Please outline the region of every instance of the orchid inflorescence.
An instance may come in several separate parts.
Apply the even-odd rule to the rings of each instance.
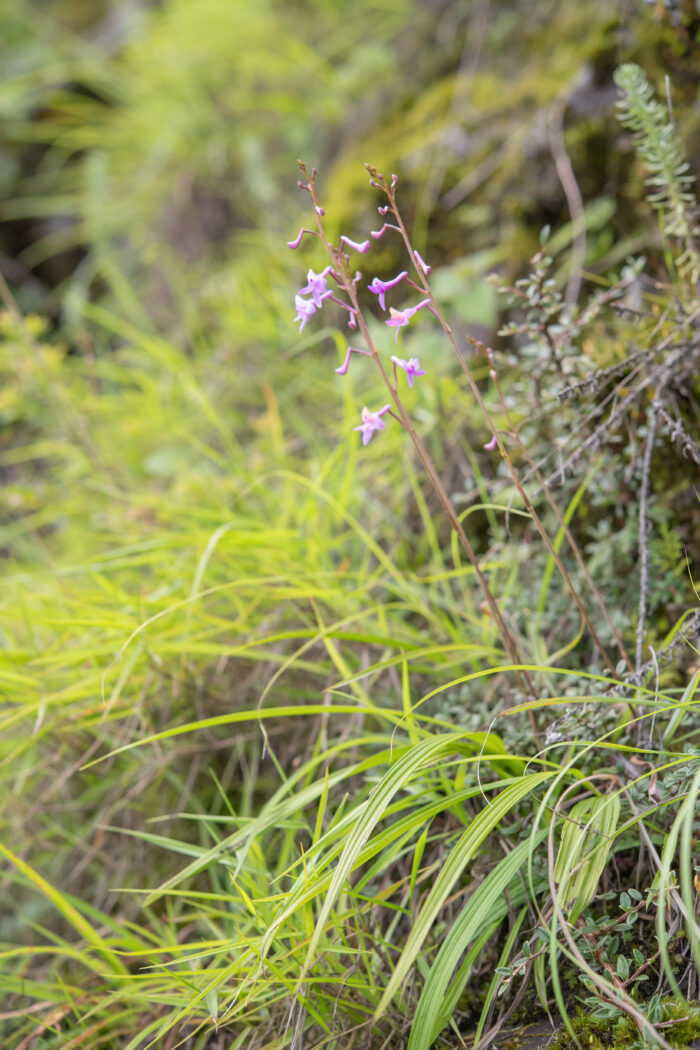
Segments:
[[[515,487],[562,577],[594,642],[612,674],[617,672],[572,580],[529,495],[523,485],[463,351],[432,292],[427,280],[431,269],[413,247],[396,202],[395,191],[398,180],[394,174],[390,181],[369,165],[370,185],[384,193],[388,203],[378,208],[380,215],[388,220],[361,243],[342,235],[337,247],[329,241],[322,222],[325,214],[315,190],[316,169],[309,170],[299,161],[299,167],[305,179],[297,184],[311,195],[317,229],[302,228],[288,247],[298,249],[305,235],[319,238],[331,261],[319,274],[309,269],[306,285],[294,296],[300,333],[310,318],[329,300],[348,311],[348,326],[363,338],[365,346],[348,345],[346,356],[336,373],[347,374],[353,353],[372,358],[392,399],[374,412],[364,406],[360,424],[353,429],[362,433],[363,446],[368,444],[375,432],[386,429],[385,417],[389,415],[396,419],[407,433],[457,539],[466,554],[484,596],[486,606],[495,623],[524,696],[533,701],[538,695],[527,667],[523,665],[518,642],[501,611],[473,547],[430,455],[401,399],[398,371],[404,372],[410,389],[416,379],[427,374],[416,357],[391,356],[392,370],[386,368],[361,309],[357,293],[362,272],[351,273],[349,252],[364,254],[390,230],[399,233],[410,258],[415,281],[405,269],[386,282],[375,276],[366,287],[377,299],[380,309],[386,312],[386,295],[405,282],[420,294],[419,301],[400,310],[390,306],[386,325],[394,330],[394,341],[398,344],[399,330],[408,326],[415,314],[425,308],[432,312],[456,356],[475,401],[491,431],[491,438],[484,448],[491,452],[498,450]],[[499,385],[492,350],[470,336],[465,338],[488,358],[489,375],[497,390],[500,408],[510,427],[505,433],[516,441],[546,497],[575,554],[578,550],[568,531],[567,525],[517,431]],[[632,668],[623,643],[598,595],[596,599],[625,662]],[[537,720],[530,708],[533,731],[538,739]],[[585,576],[585,564],[577,553],[578,564]]]
[[[395,191],[398,180],[394,174],[390,181],[369,164],[370,185],[385,195],[388,203],[378,208],[381,217],[389,219],[364,242],[356,242],[342,235],[337,247],[328,240],[323,223],[325,212],[318,199],[315,186],[316,171],[298,163],[305,180],[297,184],[311,195],[317,229],[302,228],[296,238],[287,245],[296,250],[306,235],[318,237],[329,256],[330,263],[320,274],[309,269],[306,285],[296,294],[295,303],[301,333],[306,323],[328,299],[348,311],[348,326],[362,336],[365,346],[348,345],[343,364],[335,371],[342,376],[348,372],[353,353],[370,357],[379,371],[391,397],[390,401],[373,412],[366,406],[362,409],[361,423],[353,429],[361,432],[363,445],[367,445],[375,433],[386,428],[385,418],[390,415],[401,424],[408,436],[453,530],[472,567],[488,608],[514,667],[514,672],[523,693],[529,700],[537,696],[528,670],[524,668],[517,641],[503,616],[480,565],[479,560],[431,457],[402,401],[398,372],[403,372],[410,389],[416,379],[427,374],[417,357],[403,358],[391,354],[391,370],[387,368],[378,350],[359,303],[357,286],[362,279],[361,271],[351,272],[349,251],[366,254],[374,242],[390,231],[397,231],[409,255],[415,280],[404,269],[389,281],[374,277],[366,288],[377,297],[380,309],[386,312],[386,296],[402,283],[407,284],[419,293],[419,301],[402,309],[390,307],[386,325],[394,330],[394,339],[397,344],[400,330],[408,326],[416,313],[426,308],[434,315],[455,353],[476,401],[491,429],[492,439],[486,447],[504,456],[520,493],[535,521],[536,513],[521,485],[507,456],[495,424],[462,351],[427,282],[431,268],[413,247],[396,202]],[[490,357],[491,377],[497,377]],[[533,728],[537,735],[536,723],[532,714]]]
[[[358,270],[352,277],[349,265],[349,252],[365,254],[370,250],[371,242],[378,240],[389,230],[405,232],[396,222],[385,222],[380,229],[370,231],[370,238],[360,243],[342,234],[337,248],[327,240],[322,220],[326,213],[317,200],[315,185],[316,169],[309,170],[299,161],[299,167],[306,179],[297,184],[312,195],[317,229],[302,228],[295,239],[286,243],[292,249],[299,248],[305,235],[319,237],[332,260],[320,273],[309,268],[306,283],[294,296],[299,333],[328,299],[348,311],[348,328],[359,329],[367,344],[367,348],[349,345],[343,364],[334,370],[340,375],[347,374],[353,353],[374,358],[393,396],[398,414],[389,403],[373,413],[366,406],[362,412],[362,423],[353,429],[361,431],[364,446],[368,443],[374,432],[386,428],[382,416],[390,414],[405,426],[405,412],[398,399],[398,369],[404,372],[411,389],[416,378],[427,374],[416,357],[405,359],[392,355],[393,386],[362,316],[356,291],[363,275]],[[366,286],[377,297],[380,310],[387,312],[386,294],[404,282],[425,295],[427,287],[424,279],[432,270],[416,251],[412,250],[414,267],[423,286],[412,281],[406,269],[385,282],[376,276]],[[390,307],[386,325],[395,330],[394,342],[398,343],[399,330],[409,325],[411,318],[425,307],[434,312],[433,297],[424,297],[415,305],[398,309]],[[370,168],[370,184],[387,192],[390,203],[377,209],[384,218],[390,213],[401,222],[392,197],[398,178],[393,175],[390,186],[374,169]]]

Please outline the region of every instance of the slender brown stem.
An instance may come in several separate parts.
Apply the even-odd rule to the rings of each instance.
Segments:
[[[501,612],[497,601],[480,566],[479,561],[440,478],[428,451],[416,431],[409,414],[402,403],[396,384],[392,382],[384,367],[383,363],[364,318],[357,296],[355,285],[348,272],[341,250],[336,250],[327,240],[320,216],[322,214],[316,194],[312,176],[307,183],[316,210],[318,233],[340,278],[343,289],[347,295],[354,310],[359,328],[391,397],[396,410],[396,416],[408,434],[452,528],[468,558],[507,652],[514,666],[513,670],[524,694],[533,699],[537,696],[531,677],[523,662],[517,643]],[[531,709],[529,715],[535,739],[539,742],[539,733],[534,713]]]
[[[534,524],[565,582],[601,655],[612,674],[616,674],[615,666],[611,660],[590,619],[572,581],[551,541],[537,512],[522,484],[515,469],[462,351],[430,288],[426,276],[415,255],[406,229],[397,207],[393,188],[385,180],[383,187],[405,244],[419,278],[423,292],[430,300],[432,309],[447,337],[464,372],[476,400],[490,429],[516,488],[532,518]]]

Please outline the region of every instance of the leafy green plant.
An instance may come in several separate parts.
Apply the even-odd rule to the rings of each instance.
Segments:
[[[679,272],[694,285],[700,280],[700,254],[697,243],[699,229],[697,221],[698,206],[691,187],[695,180],[670,112],[655,98],[653,90],[640,67],[634,63],[625,63],[615,72],[615,82],[623,93],[619,106],[620,121],[634,132],[636,152],[648,171],[649,201],[660,210],[665,234],[680,241],[683,249],[676,262]]]

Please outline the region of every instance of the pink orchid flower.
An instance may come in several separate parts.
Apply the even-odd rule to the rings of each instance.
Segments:
[[[294,323],[301,321],[299,331],[301,333],[306,323],[314,314],[317,308],[313,301],[305,299],[299,294],[295,294],[295,306],[297,313],[294,319]]]
[[[403,271],[394,278],[385,282],[376,277],[373,280],[368,286],[369,290],[378,296],[379,303],[382,310],[386,310],[385,299],[385,295],[387,291],[396,286],[407,276],[407,271]]]
[[[385,425],[381,417],[391,409],[391,405],[387,404],[377,411],[372,413],[365,405],[362,411],[362,422],[360,426],[352,428],[357,431],[362,431],[363,437],[363,446],[367,445],[372,436],[375,431],[385,429]]]
[[[297,293],[301,296],[311,294],[312,301],[317,308],[321,307],[323,299],[331,295],[332,291],[327,288],[326,278],[328,273],[332,270],[332,266],[328,265],[324,270],[317,274],[311,269],[308,270],[307,277],[307,284]]]
[[[390,308],[390,319],[385,322],[388,326],[396,328],[395,339],[397,343],[400,328],[408,325],[413,315],[425,306],[430,306],[430,299],[425,299],[413,307],[408,307],[401,311]]]
[[[413,386],[413,379],[427,374],[425,370],[421,370],[419,359],[414,357],[407,360],[396,357],[392,355],[391,359],[394,365],[404,370],[407,376],[409,388]]]

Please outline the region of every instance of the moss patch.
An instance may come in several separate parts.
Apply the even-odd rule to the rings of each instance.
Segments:
[[[601,1018],[582,1013],[571,1020],[572,1033],[564,1027],[547,1046],[547,1050],[576,1050],[580,1046],[594,1050],[636,1050],[647,1045],[641,1037],[638,1028],[632,1019],[626,1016]],[[700,1008],[688,1002],[669,997],[660,1001],[654,1023],[663,1025],[663,1037],[670,1045],[681,1050],[687,1050],[700,1036]]]

